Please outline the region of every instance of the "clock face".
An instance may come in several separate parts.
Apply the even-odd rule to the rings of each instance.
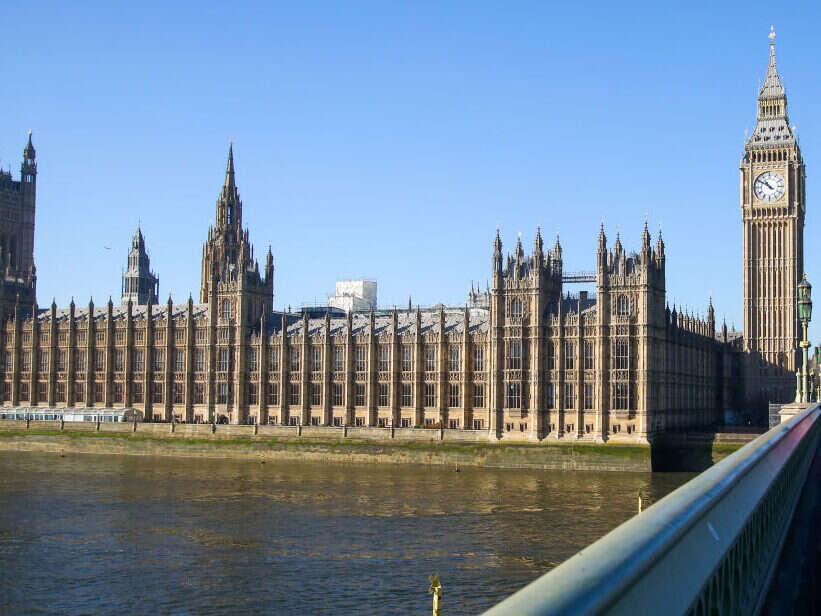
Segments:
[[[763,173],[757,177],[754,183],[754,192],[757,198],[762,201],[772,202],[778,199],[784,194],[785,186],[785,182],[781,175],[773,171],[769,171]]]

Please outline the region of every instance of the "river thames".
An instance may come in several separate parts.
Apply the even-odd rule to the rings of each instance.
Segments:
[[[299,614],[429,614],[428,575],[440,571],[444,590],[444,615],[479,613],[578,551],[636,513],[638,495],[655,502],[694,475],[682,474],[493,470],[402,465],[354,465],[303,463],[261,463],[222,459],[22,453],[0,452],[0,613],[72,614],[133,613],[192,614],[242,613]]]

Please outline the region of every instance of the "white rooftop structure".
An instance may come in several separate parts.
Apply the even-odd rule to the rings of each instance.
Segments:
[[[347,312],[354,311],[362,311],[375,310],[377,306],[377,282],[373,280],[341,280],[336,282],[335,293],[336,294],[328,297],[328,306],[344,310]]]

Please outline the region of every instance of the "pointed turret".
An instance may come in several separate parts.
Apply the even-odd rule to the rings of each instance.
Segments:
[[[499,230],[497,227],[496,235],[494,240],[493,263],[493,271],[501,273],[502,267],[502,243]]]
[[[757,121],[755,129],[747,142],[747,146],[767,148],[795,143],[795,138],[789,125],[786,93],[777,70],[775,54],[775,33],[771,25],[771,30],[769,34],[770,46],[769,63],[765,79],[759,91]]]
[[[224,183],[225,188],[231,189],[235,187],[235,173],[234,166],[233,153],[232,140],[229,143],[229,150],[226,170],[225,185]]]
[[[123,304],[130,300],[139,305],[145,305],[150,295],[157,297],[159,290],[159,278],[150,270],[150,260],[146,250],[145,241],[139,223],[132,241],[132,245],[128,257],[127,268],[122,277],[122,296],[121,300]]]
[[[644,227],[642,235],[642,254],[648,254],[650,250],[650,236],[648,228],[648,224],[646,220],[645,221]]]
[[[36,152],[34,147],[32,143],[32,132],[30,129],[28,132],[28,140],[23,152],[24,158],[24,164],[35,164]]]
[[[665,247],[662,236],[662,229],[660,224],[659,229],[656,248],[656,258],[663,261],[665,257],[664,249]]]
[[[534,240],[534,247],[533,254],[536,260],[536,265],[539,266],[543,255],[543,242],[540,230],[540,226],[537,226],[537,231],[536,236]]]

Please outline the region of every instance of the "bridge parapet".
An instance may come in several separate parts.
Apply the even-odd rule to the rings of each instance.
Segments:
[[[763,603],[809,467],[817,451],[821,434],[821,406],[814,405],[785,423],[776,426],[541,577],[486,612],[486,616],[584,614],[693,614],[758,614]]]

